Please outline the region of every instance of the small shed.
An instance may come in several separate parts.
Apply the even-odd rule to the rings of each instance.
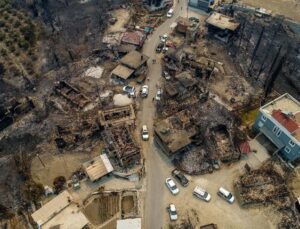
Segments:
[[[185,71],[181,73],[176,75],[175,78],[181,83],[184,88],[190,88],[197,84],[197,80],[196,79],[192,77],[190,73],[186,71]]]
[[[101,154],[101,155],[87,162],[83,163],[83,168],[86,174],[93,183],[95,181],[106,175],[114,170],[112,165],[109,160],[106,154]]]
[[[118,220],[117,223],[117,229],[139,229],[143,228],[141,226],[141,218],[133,218],[131,219],[126,219]]]

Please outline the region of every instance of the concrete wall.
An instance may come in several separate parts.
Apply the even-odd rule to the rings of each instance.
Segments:
[[[271,117],[272,118],[267,118],[265,115],[266,119],[265,121],[264,121],[262,112],[259,112],[255,123],[253,126],[254,130],[260,132],[260,128],[264,126],[265,127],[273,133],[271,136],[267,136],[274,140],[274,142],[278,139],[274,139],[277,138],[283,143],[285,147],[284,148],[280,150],[279,154],[285,159],[290,162],[294,161],[295,160],[300,157],[300,143],[292,139],[293,137],[289,134],[287,130],[281,126],[278,122]],[[290,145],[290,141],[291,139],[295,144],[294,146]],[[277,136],[278,131],[281,131],[281,135]],[[274,127],[278,127],[279,128],[275,131]],[[290,149],[289,153],[288,149]]]

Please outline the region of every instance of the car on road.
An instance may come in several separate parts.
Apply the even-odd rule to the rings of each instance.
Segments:
[[[162,89],[158,89],[156,93],[155,99],[156,101],[160,101],[161,99],[162,93]]]
[[[179,193],[179,190],[175,183],[171,178],[167,178],[166,181],[165,181],[168,188],[173,195],[175,195]]]
[[[174,9],[170,9],[167,13],[167,17],[170,18],[174,15]]]
[[[229,191],[222,187],[220,187],[217,193],[220,197],[227,201],[227,202],[232,204],[233,203],[235,199],[234,197]]]
[[[174,204],[170,204],[167,208],[168,212],[169,212],[169,216],[171,221],[176,221],[178,218],[177,212],[176,208]]]
[[[127,96],[134,97],[135,95],[135,88],[132,86],[127,85],[123,87],[123,91],[129,95]]]
[[[199,186],[196,186],[193,192],[193,195],[200,199],[205,200],[203,201],[209,202],[211,198],[211,195],[209,193]]]
[[[149,92],[149,86],[147,85],[143,85],[141,89],[141,97],[147,97]]]
[[[160,40],[162,43],[166,43],[166,42],[168,38],[168,34],[164,34],[160,36]]]
[[[156,49],[156,53],[158,53],[162,52],[163,48],[164,48],[164,44],[161,42],[157,45]]]
[[[149,140],[149,134],[148,129],[146,125],[143,125],[142,127],[141,136],[142,134],[142,139],[145,141]]]
[[[183,187],[187,187],[189,183],[189,180],[185,177],[183,173],[177,169],[174,169],[171,173],[173,177],[179,181],[179,182]]]

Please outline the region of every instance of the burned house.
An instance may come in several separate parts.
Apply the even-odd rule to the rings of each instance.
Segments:
[[[176,19],[176,23],[175,32],[183,34],[186,38],[186,39],[190,41],[194,41],[198,35],[199,31],[200,24],[198,19],[190,18],[188,19],[183,17],[179,17]]]
[[[91,103],[91,100],[85,95],[79,91],[79,90],[68,83],[64,81],[59,81],[55,87],[54,88],[54,92],[58,95],[65,99],[71,106],[81,109],[84,109],[87,105]]]
[[[215,12],[214,12],[206,19],[206,23],[208,28],[208,32],[216,38],[226,43],[227,43],[234,33],[236,32],[240,25],[241,24],[234,19],[234,18]]]
[[[105,129],[102,135],[106,145],[106,149],[112,162],[113,162],[116,167],[120,167],[124,169],[129,168],[133,166],[141,163],[141,156],[140,149],[134,139],[133,133],[129,126],[125,125],[118,126],[112,127]]]
[[[173,1],[171,0],[143,0],[143,2],[146,7],[149,11],[160,10],[158,9],[163,9],[165,8],[173,5]]]
[[[155,123],[154,136],[155,141],[164,153],[169,156],[174,158],[174,164],[179,168],[189,174],[204,174],[219,168],[221,162],[225,163],[240,160],[240,152],[237,146],[238,145],[235,133],[234,121],[235,121],[234,117],[228,109],[212,99],[210,99],[205,102],[197,102],[189,105],[183,110]]]
[[[189,90],[193,89],[193,87],[199,82],[187,71],[185,71],[180,73],[176,75],[175,74],[175,79],[177,79],[182,86],[183,87],[187,90]]]
[[[99,119],[100,125],[105,127],[110,126],[115,126],[122,123],[126,123],[128,125],[133,125],[135,122],[135,113],[132,105],[130,103],[130,105],[104,110],[99,111]]]
[[[125,83],[130,77],[137,76],[144,73],[146,71],[147,61],[150,58],[145,55],[135,50],[130,52],[126,55],[120,60],[120,64],[112,71],[111,76],[114,79],[120,82]]]
[[[160,121],[155,124],[154,135],[155,142],[157,143],[165,154],[169,156],[173,156],[176,154],[186,150],[191,146],[192,142],[192,137],[197,133],[197,129],[191,120],[191,115],[188,110],[184,110],[171,116],[165,119]]]
[[[9,101],[5,104],[0,105],[0,132],[11,125],[23,115],[27,114],[29,112],[33,109],[34,109],[34,105],[32,101],[29,97],[25,97],[25,98],[17,100],[18,99],[13,99]]]
[[[127,44],[136,46],[137,49],[143,48],[142,47],[146,39],[146,34],[142,31],[136,30],[134,31],[128,31],[124,33],[121,39],[121,44]]]

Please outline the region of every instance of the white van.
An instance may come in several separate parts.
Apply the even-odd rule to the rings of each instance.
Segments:
[[[199,186],[196,186],[193,192],[194,195],[198,198],[203,200],[207,202],[209,202],[211,198],[211,195]]]
[[[167,17],[170,18],[173,16],[174,12],[173,8],[172,10],[171,8],[167,13]]]
[[[233,203],[235,199],[233,195],[228,191],[224,188],[222,187],[220,187],[217,194],[222,198],[227,201],[227,202],[232,204]]]

